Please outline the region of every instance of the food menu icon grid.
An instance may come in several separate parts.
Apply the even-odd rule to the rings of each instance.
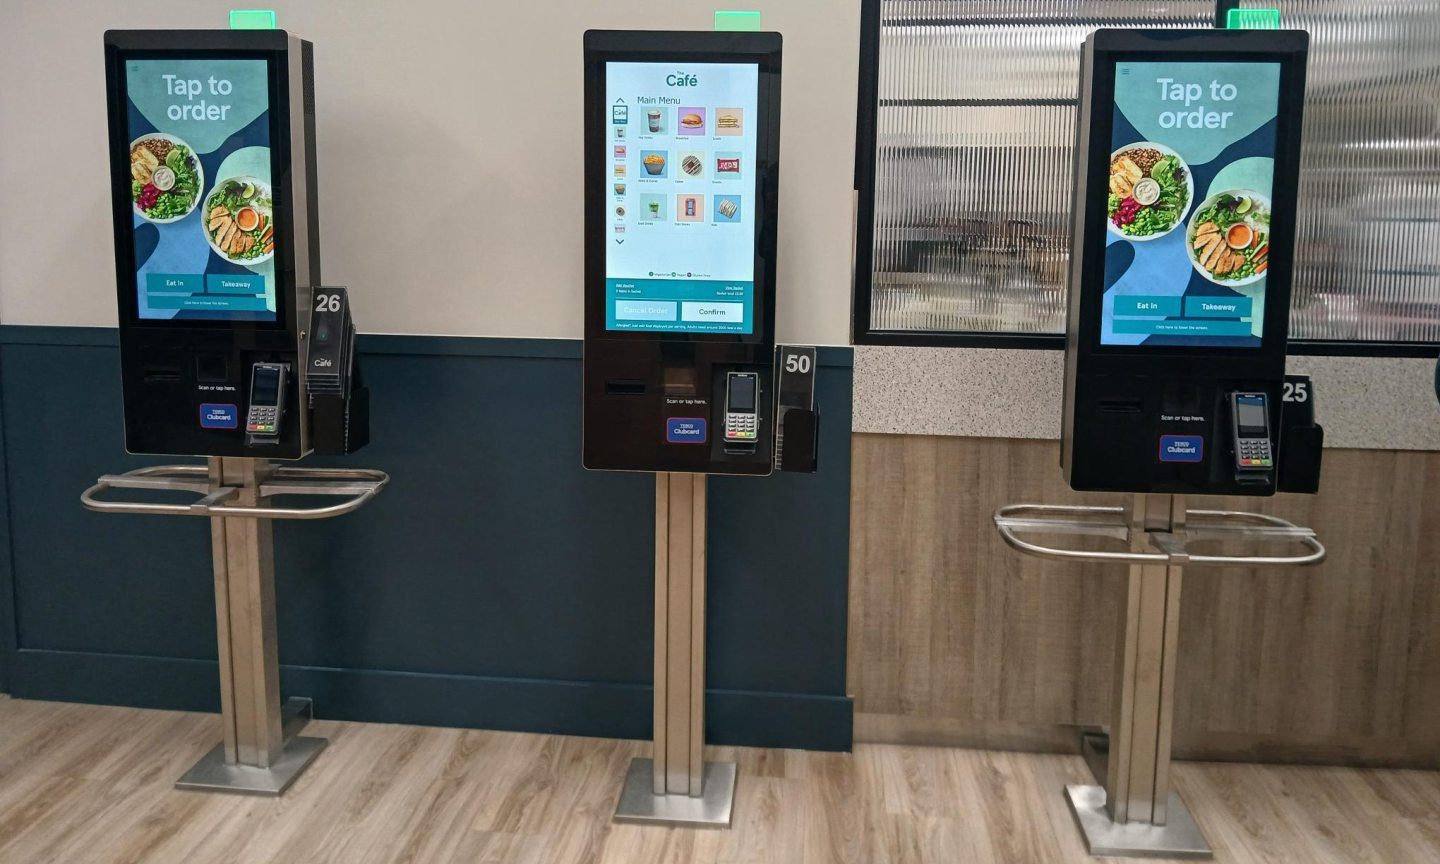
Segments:
[[[665,181],[713,181],[717,186],[708,211],[700,214],[677,208],[675,222],[707,221],[716,225],[737,223],[740,202],[745,193],[738,188],[718,194],[724,183],[745,179],[743,154],[717,139],[744,135],[744,108],[691,106],[650,108],[638,113],[638,128],[632,129],[631,113],[625,105],[612,106],[612,175],[617,180],[610,191],[619,204],[631,193],[630,177],[641,183],[633,189],[642,194],[651,191],[650,183]],[[623,211],[639,222],[660,222],[672,209],[665,205]],[[705,137],[715,139],[713,148],[689,139]]]

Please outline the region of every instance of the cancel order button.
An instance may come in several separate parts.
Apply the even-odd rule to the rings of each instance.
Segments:
[[[744,323],[744,303],[706,302],[682,302],[682,320],[689,322],[705,322]]]

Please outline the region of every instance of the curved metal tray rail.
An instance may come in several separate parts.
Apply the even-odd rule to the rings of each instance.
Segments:
[[[1183,533],[1147,532],[1155,552],[1086,550],[1050,546],[1022,539],[1021,534],[1066,534],[1105,537],[1125,541],[1131,532],[1124,507],[1016,504],[998,508],[992,519],[1005,543],[1017,551],[1042,558],[1079,561],[1180,566],[1304,566],[1318,564],[1326,558],[1326,551],[1312,530],[1277,517],[1242,511],[1197,509],[1186,511],[1187,524]],[[1294,541],[1306,547],[1306,553],[1297,555],[1215,555],[1190,552],[1187,544],[1196,540]]]
[[[81,495],[81,503],[91,511],[136,514],[314,520],[344,515],[358,509],[378,494],[389,481],[388,475],[380,470],[277,467],[260,486],[262,498],[289,496],[347,496],[346,500],[321,507],[232,506],[225,503],[237,495],[238,487],[212,488],[207,467],[202,465],[163,465],[142,468],[121,474],[103,475]],[[192,492],[203,497],[190,504],[112,501],[97,497],[110,489],[133,489]]]

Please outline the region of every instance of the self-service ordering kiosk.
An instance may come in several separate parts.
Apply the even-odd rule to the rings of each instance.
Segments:
[[[341,287],[321,287],[316,199],[315,104],[312,45],[283,31],[110,31],[104,36],[126,449],[132,453],[208,457],[208,464],[154,466],[103,477],[82,495],[82,503],[96,511],[210,517],[216,594],[224,741],[180,780],[180,787],[279,794],[323,747],[323,739],[295,737],[309,707],[304,699],[280,703],[275,624],[272,519],[320,519],[353,511],[378,493],[388,479],[379,471],[277,467],[271,460],[297,460],[313,452],[350,454],[368,441],[368,393],[360,381],[348,292]],[[101,494],[116,489],[193,493],[201,497],[189,504],[114,500]],[[274,499],[291,496],[332,496],[329,506],[278,506]]]
[[[1307,36],[1299,31],[1105,31],[1086,42],[1074,198],[1061,463],[1067,480],[1076,490],[1255,495],[1276,493],[1299,167],[1299,153]],[[1319,457],[1307,438],[1303,458]]]
[[[1307,382],[1286,382],[1285,369],[1307,34],[1293,31],[1099,30],[1084,42],[1077,137],[1061,464],[1074,490],[1132,492],[1126,507],[1010,505],[994,514],[1002,539],[1019,551],[1049,559],[1127,563],[1130,574],[1120,606],[1112,724],[1082,736],[1082,749],[1101,785],[1067,787],[1067,799],[1094,855],[1210,857],[1204,838],[1168,779],[1182,569],[1197,566],[1293,566],[1319,563],[1326,553],[1312,531],[1273,516],[1222,509],[1186,509],[1184,495],[1264,495],[1317,488],[1321,434],[1307,400],[1294,411],[1282,410],[1285,393],[1310,392]],[[1050,546],[1035,536],[1080,534],[1126,541],[1124,551]],[[1241,544],[1301,544],[1299,554],[1240,554]],[[1219,551],[1191,545],[1230,540]]]
[[[771,33],[694,33],[593,31],[586,34],[586,237],[583,460],[586,468],[768,475],[773,466],[775,297],[780,115],[780,35]]]
[[[815,349],[775,345],[777,216],[779,177],[781,38],[776,32],[588,32],[585,37],[585,220],[586,228],[583,464],[590,469],[656,472],[654,757],[633,762],[615,814],[618,821],[729,825],[735,784],[735,765],[703,762],[706,474],[767,475],[775,469],[809,471],[815,468]]]
[[[321,289],[316,174],[312,44],[282,31],[112,31],[106,35],[113,204],[127,451],[296,460],[314,451],[350,453],[366,441],[365,390],[358,384],[348,297],[343,289]],[[330,421],[329,401],[339,401],[340,422]],[[314,423],[317,397],[327,421]],[[312,392],[312,371],[321,376]]]

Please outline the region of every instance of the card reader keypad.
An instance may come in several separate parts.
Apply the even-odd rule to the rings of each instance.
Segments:
[[[752,441],[757,439],[757,416],[753,414],[726,414],[725,439],[733,441]]]
[[[1267,439],[1257,438],[1240,439],[1237,457],[1241,467],[1256,468],[1272,467],[1272,456],[1270,443]]]
[[[252,406],[249,412],[247,420],[247,432],[262,434],[273,433],[277,430],[278,408],[273,406]]]

